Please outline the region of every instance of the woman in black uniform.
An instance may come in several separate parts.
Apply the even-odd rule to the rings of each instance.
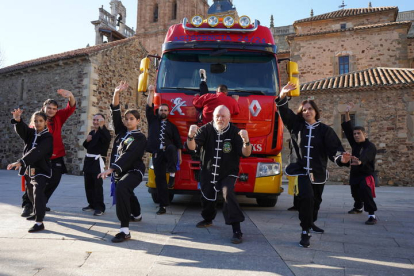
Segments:
[[[317,219],[318,213],[322,199],[322,195],[324,187],[329,175],[327,168],[328,157],[332,162],[342,162],[340,156],[337,156],[337,152],[345,152],[338,137],[332,128],[320,122],[320,112],[316,104],[311,100],[305,100],[301,104],[296,115],[288,106],[287,94],[296,88],[295,84],[288,83],[281,91],[279,96],[276,100],[278,111],[284,124],[290,132],[293,149],[296,159],[296,161],[289,164],[285,169],[285,173],[290,176],[298,176],[298,184],[299,192],[298,196],[299,218],[301,222],[302,231],[300,245],[304,247],[309,247],[310,243],[310,237],[309,230],[318,233],[322,233],[325,231],[314,224]]]
[[[40,111],[36,112],[32,115],[31,123],[35,128],[31,128],[21,120],[21,115],[23,111],[18,108],[12,111],[13,117],[12,122],[16,132],[25,143],[23,157],[7,166],[8,170],[12,169],[19,170],[19,175],[25,175],[29,198],[34,207],[34,215],[26,219],[36,221],[35,225],[30,228],[27,232],[35,232],[44,230],[43,220],[45,215],[46,205],[45,189],[47,179],[52,176],[52,168],[50,159],[53,151],[53,137],[49,132],[47,126],[47,117],[45,113]]]
[[[113,173],[116,185],[115,193],[116,199],[116,210],[117,216],[121,223],[120,231],[111,241],[116,243],[122,242],[131,238],[129,227],[130,220],[138,221],[142,219],[140,206],[139,202],[133,191],[139,185],[143,178],[145,171],[145,166],[142,159],[146,145],[146,137],[138,128],[140,121],[140,113],[136,110],[127,110],[124,115],[124,124],[122,121],[119,100],[119,93],[129,88],[127,82],[121,82],[114,92],[111,108],[116,137],[113,145],[109,169],[99,174],[98,177],[105,178]]]

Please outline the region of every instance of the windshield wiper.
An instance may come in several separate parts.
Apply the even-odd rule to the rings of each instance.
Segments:
[[[266,95],[263,91],[257,90],[248,90],[232,89],[228,89],[229,92],[236,92],[249,93],[257,95]]]
[[[168,89],[181,90],[196,91],[200,92],[199,91],[199,89],[197,88],[193,88],[177,87],[163,87],[160,89]]]

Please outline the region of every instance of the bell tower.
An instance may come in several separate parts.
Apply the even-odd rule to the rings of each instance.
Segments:
[[[209,6],[207,0],[138,0],[137,24],[136,31],[136,35],[141,38],[141,43],[148,52],[152,54],[161,54],[162,43],[164,42],[164,38],[168,30],[171,25],[181,23],[184,17],[190,18],[195,15],[199,15],[206,16]]]

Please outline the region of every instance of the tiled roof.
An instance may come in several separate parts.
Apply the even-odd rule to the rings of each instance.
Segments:
[[[296,35],[290,35],[286,38],[291,39],[295,37],[301,37],[308,36],[325,34],[334,33],[344,32],[348,31],[352,31],[368,29],[384,27],[389,26],[403,25],[407,25],[408,27],[412,26],[410,21],[403,21],[401,22],[394,22],[378,24],[368,25],[363,25],[355,27],[344,29],[345,30],[340,29],[327,31],[323,31],[311,33],[307,33]]]
[[[301,85],[301,92],[337,90],[351,90],[355,89],[362,90],[377,88],[399,88],[405,86],[410,86],[414,87],[414,69],[406,68],[396,68],[376,67],[360,71],[344,74],[337,76],[314,81],[305,83]]]
[[[19,63],[6,67],[0,69],[0,74],[8,73],[19,70],[25,69],[32,66],[36,66],[52,62],[69,59],[82,56],[87,56],[94,53],[116,46],[126,43],[132,40],[137,39],[137,37],[133,37],[124,39],[112,42],[84,48],[79,49],[61,53],[39,58]]]
[[[395,10],[396,14],[398,11],[398,7],[374,7],[372,8],[368,8],[348,9],[344,9],[324,14],[311,17],[295,21],[294,24],[305,22],[315,21],[322,20],[339,18],[344,17],[355,16],[365,14],[380,12],[385,11]]]

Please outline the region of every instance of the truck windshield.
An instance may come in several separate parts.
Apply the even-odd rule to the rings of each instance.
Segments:
[[[157,79],[157,93],[184,91],[198,93],[200,81],[199,69],[205,69],[207,73],[207,83],[210,92],[214,92],[219,85],[223,84],[227,85],[230,94],[246,94],[269,95],[273,96],[278,94],[278,76],[276,60],[275,56],[271,54],[255,52],[227,51],[220,50],[212,51],[201,50],[199,51],[186,51],[182,50],[165,53],[162,58]]]

